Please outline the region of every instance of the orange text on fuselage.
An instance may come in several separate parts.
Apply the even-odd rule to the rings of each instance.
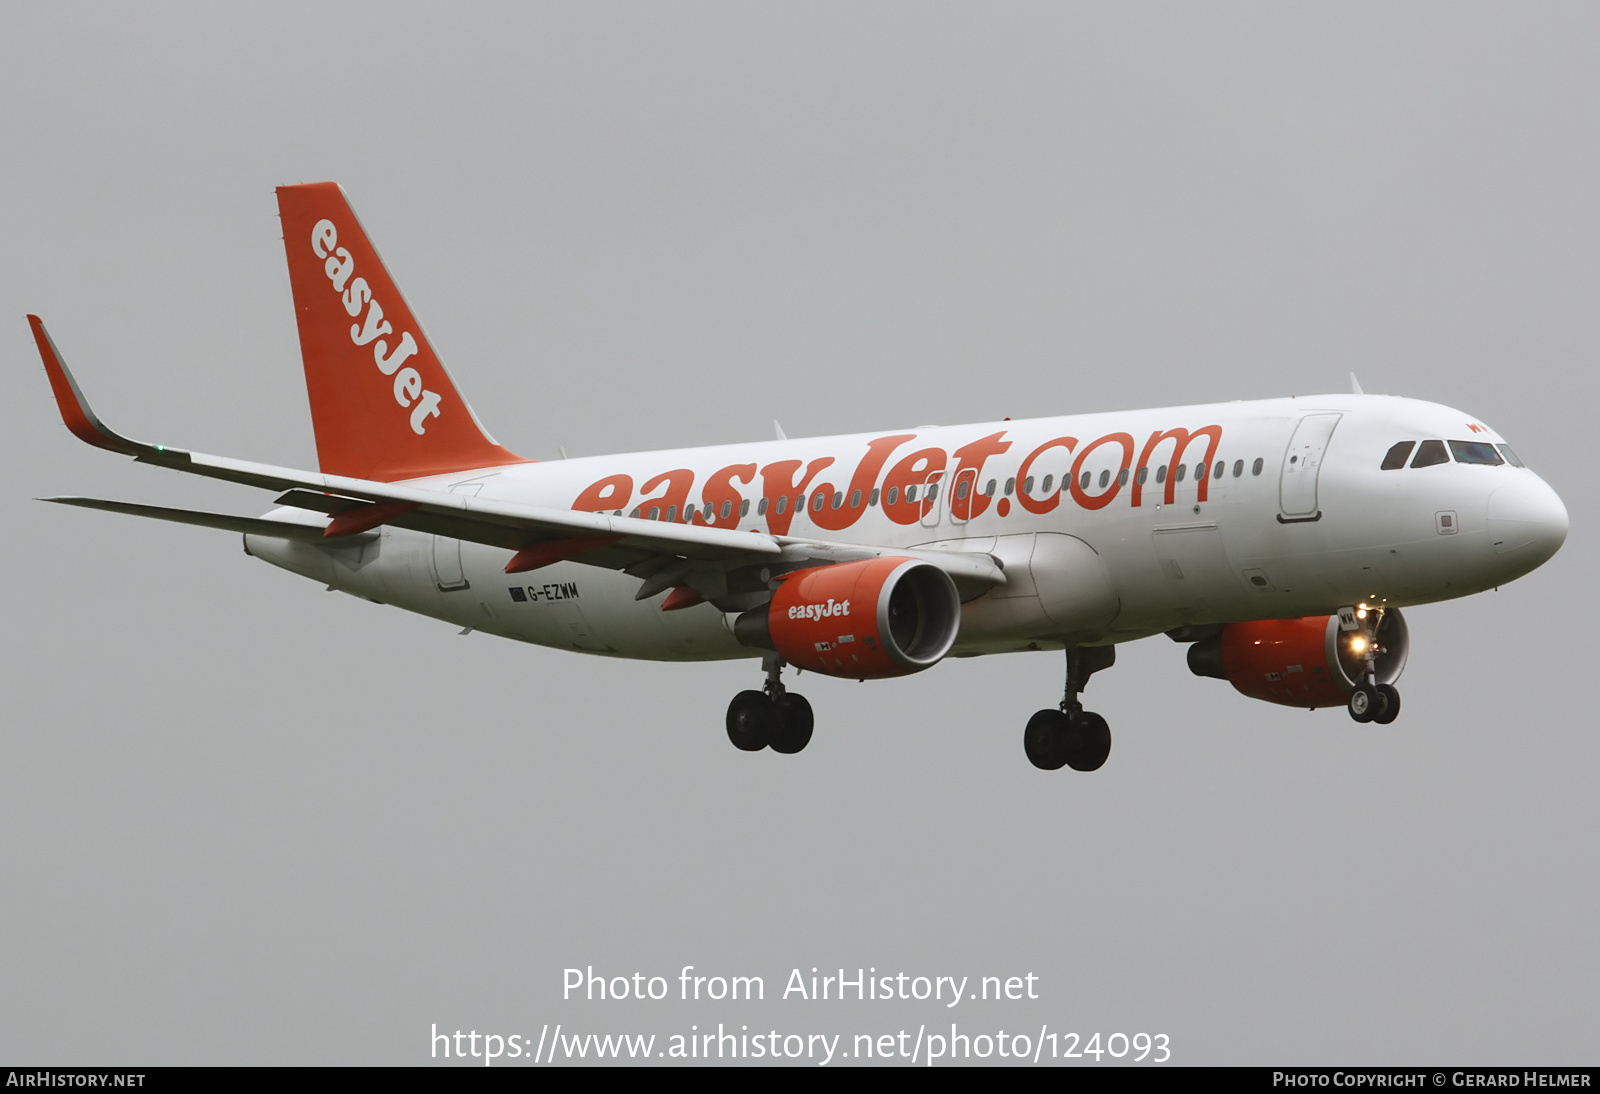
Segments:
[[[752,493],[766,502],[757,512],[773,535],[787,535],[796,517],[809,508],[813,525],[832,532],[854,525],[871,506],[865,500],[877,491],[880,509],[892,522],[909,526],[925,519],[936,505],[946,504],[961,523],[982,515],[995,503],[1000,517],[1010,512],[1009,497],[996,498],[983,479],[985,464],[1013,447],[1004,430],[983,436],[950,452],[936,446],[914,447],[917,434],[893,434],[869,440],[848,476],[836,473],[836,457],[788,458],[761,466],[754,462],[730,464],[706,476],[697,502],[691,502],[697,474],[690,468],[673,468],[645,475],[635,499],[635,477],[622,472],[603,477],[582,490],[570,507],[574,510],[628,512],[655,519],[688,519],[700,526],[738,528]],[[1141,446],[1128,432],[1113,432],[1084,443],[1074,436],[1056,436],[1036,446],[1022,460],[1015,471],[1015,499],[1026,511],[1040,515],[1057,509],[1066,494],[1079,509],[1096,510],[1110,506],[1125,491],[1131,507],[1144,505],[1146,488],[1154,485],[1165,505],[1173,504],[1186,455],[1196,442],[1205,441],[1202,467],[1211,469],[1222,441],[1222,426],[1214,424],[1192,430],[1182,427],[1153,431]],[[1036,462],[1058,449],[1072,458],[1071,469],[1036,492],[1028,488]],[[1102,448],[1116,455],[1097,478],[1083,471],[1087,459]],[[1211,475],[1202,470],[1195,475],[1196,501],[1206,502]],[[1157,467],[1156,483],[1146,481],[1151,467]],[[1163,465],[1151,462],[1165,455]]]

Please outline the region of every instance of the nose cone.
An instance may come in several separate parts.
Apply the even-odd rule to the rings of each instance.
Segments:
[[[1534,474],[1518,475],[1519,481],[1501,486],[1489,498],[1486,515],[1493,549],[1501,562],[1517,576],[1530,572],[1552,557],[1563,544],[1569,527],[1567,510],[1554,490]]]

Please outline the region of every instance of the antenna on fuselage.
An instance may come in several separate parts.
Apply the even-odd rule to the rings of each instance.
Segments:
[[[1352,370],[1349,374],[1352,394],[1363,396],[1364,392],[1355,374]]]
[[[775,418],[773,424],[775,439],[782,441],[788,439],[781,425]]]

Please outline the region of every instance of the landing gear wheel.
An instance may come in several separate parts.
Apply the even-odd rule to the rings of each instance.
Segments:
[[[1350,694],[1347,705],[1351,716],[1357,723],[1366,723],[1374,721],[1383,722],[1388,710],[1388,697],[1382,689],[1369,683],[1364,683],[1357,686]]]
[[[1071,719],[1060,710],[1047,709],[1036,712],[1027,723],[1024,734],[1024,747],[1027,757],[1034,766],[1044,770],[1057,770],[1067,763],[1066,741],[1071,730]]]
[[[1085,711],[1072,721],[1070,730],[1066,737],[1064,752],[1066,763],[1074,770],[1087,772],[1097,770],[1107,761],[1111,746],[1111,734],[1106,720],[1096,713]]]
[[[805,748],[812,736],[814,724],[814,718],[811,706],[803,696],[792,692],[784,692],[775,700],[775,726],[770,737],[770,747],[776,752],[784,754],[798,753]]]
[[[726,726],[729,739],[740,750],[754,752],[767,747],[781,721],[778,710],[765,694],[759,691],[747,690],[737,694],[731,702],[726,715]]]
[[[1386,706],[1381,714],[1375,714],[1372,719],[1375,723],[1388,725],[1393,722],[1399,714],[1401,702],[1399,692],[1393,685],[1385,684],[1378,686],[1377,691],[1386,700]]]

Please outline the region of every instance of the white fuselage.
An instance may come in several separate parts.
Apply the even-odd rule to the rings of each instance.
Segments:
[[[901,548],[924,546],[988,553],[1003,562],[1007,583],[966,599],[954,655],[1120,642],[1190,625],[1323,614],[1363,600],[1403,606],[1463,596],[1510,581],[1549,559],[1566,537],[1567,513],[1555,493],[1530,469],[1456,462],[1381,471],[1383,456],[1398,441],[1502,442],[1484,423],[1442,405],[1383,396],[1343,395],[1229,403],[744,444],[521,464],[414,481],[410,485],[523,503],[684,521],[687,506],[695,522],[823,542]],[[389,528],[363,543],[338,546],[247,536],[249,553],[344,591],[492,634],[555,647],[631,658],[701,660],[760,655],[734,640],[730,615],[709,604],[663,613],[658,596],[636,601],[639,578],[572,561],[508,576],[508,550]],[[283,509],[272,517],[306,522],[305,511]]]

